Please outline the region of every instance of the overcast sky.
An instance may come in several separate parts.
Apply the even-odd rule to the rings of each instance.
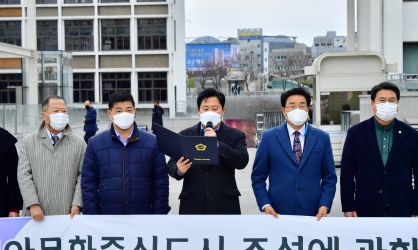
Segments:
[[[185,0],[186,22],[186,37],[198,37],[208,35],[216,37],[223,36],[230,36],[237,37],[237,29],[246,28],[263,28],[263,35],[279,35],[296,36],[298,42],[304,43],[308,46],[312,45],[314,36],[321,36],[325,35],[327,31],[336,31],[338,35],[346,36],[347,32],[346,23],[346,0]]]

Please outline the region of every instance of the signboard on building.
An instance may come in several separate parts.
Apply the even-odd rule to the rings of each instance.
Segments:
[[[224,43],[214,44],[198,44],[186,44],[186,66],[187,70],[192,71],[198,71],[202,69],[206,65],[210,62],[219,64],[224,65],[235,65],[239,58],[239,44]]]
[[[262,34],[262,29],[260,28],[255,28],[251,29],[238,29],[238,39],[241,40],[261,40]]]

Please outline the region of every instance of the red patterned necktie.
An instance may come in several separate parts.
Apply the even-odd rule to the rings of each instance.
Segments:
[[[295,135],[294,140],[293,147],[293,151],[297,164],[300,164],[300,159],[302,158],[302,154],[301,143],[299,137],[300,133],[299,131],[295,131],[293,134]]]

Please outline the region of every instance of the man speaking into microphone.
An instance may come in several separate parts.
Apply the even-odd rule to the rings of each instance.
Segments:
[[[241,170],[245,168],[249,160],[246,144],[245,134],[239,130],[227,126],[222,121],[225,111],[225,98],[224,94],[214,89],[210,88],[201,92],[197,99],[197,110],[200,120],[200,122],[194,126],[181,131],[179,134],[185,136],[208,136],[217,137],[218,141],[218,149],[219,165],[198,165],[183,157],[176,159],[171,158],[168,163],[168,167],[170,176],[178,180],[183,180],[183,185],[182,190],[179,196],[180,202],[179,214],[241,214],[239,199],[240,193],[237,186],[235,178],[235,169]]]

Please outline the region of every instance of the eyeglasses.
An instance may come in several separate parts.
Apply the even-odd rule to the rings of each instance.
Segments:
[[[307,105],[302,105],[298,106],[294,105],[291,105],[284,108],[287,109],[290,111],[292,111],[296,109],[297,108],[304,110],[308,109],[307,108]]]

